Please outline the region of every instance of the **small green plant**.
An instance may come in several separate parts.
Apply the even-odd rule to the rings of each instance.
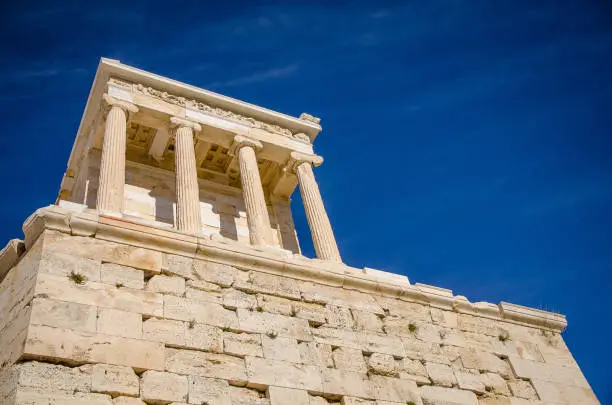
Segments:
[[[509,333],[507,331],[503,330],[502,330],[499,335],[498,338],[500,342],[505,342],[510,339]]]
[[[124,284],[119,282],[118,282],[115,284],[116,288],[120,288],[124,287]]]
[[[188,324],[188,328],[191,329],[193,329],[195,326],[195,320],[190,320]]]
[[[488,392],[492,392],[494,391],[494,387],[490,386],[485,386],[485,390]]]
[[[407,401],[406,404],[407,405],[416,405],[415,402],[411,401]]]
[[[263,307],[259,306],[257,306],[256,309],[257,312],[264,312],[264,311]]]
[[[68,274],[68,278],[76,284],[82,285],[83,284],[86,282],[86,277],[83,275],[82,274],[71,271],[69,275]]]
[[[413,334],[416,333],[417,329],[418,329],[416,324],[410,322],[408,326],[408,328],[409,332]]]

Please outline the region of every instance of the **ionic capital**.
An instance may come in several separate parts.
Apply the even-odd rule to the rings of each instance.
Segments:
[[[180,117],[178,117],[174,116],[170,118],[170,127],[174,129],[183,128],[181,127],[187,128],[191,128],[194,132],[200,132],[202,129],[200,124],[196,122]]]
[[[247,146],[252,148],[257,151],[262,149],[263,147],[262,143],[254,139],[246,137],[242,135],[235,135],[233,141],[233,142],[229,149],[229,155],[236,156],[240,148]]]
[[[294,151],[290,153],[290,157],[284,169],[292,173],[296,173],[297,167],[303,163],[307,163],[312,166],[316,167],[320,166],[323,162],[323,158],[321,156],[302,153]]]
[[[122,109],[125,113],[129,121],[130,116],[135,113],[139,111],[137,106],[129,102],[115,98],[106,93],[103,96],[104,105],[106,110],[108,110],[112,107],[118,107]],[[106,112],[104,115],[106,116]]]

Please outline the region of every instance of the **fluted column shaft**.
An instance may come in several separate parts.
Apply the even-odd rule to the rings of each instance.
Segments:
[[[187,233],[198,233],[201,227],[201,218],[199,196],[199,190],[194,143],[194,131],[202,130],[200,125],[174,116],[171,120],[171,124],[175,126],[174,137],[175,135],[175,162],[176,184],[176,224],[177,230]]]
[[[109,108],[106,116],[105,131],[103,142],[101,158],[98,190],[97,197],[97,211],[103,212],[119,214],[122,210],[124,196],[125,176],[126,142],[126,137],[127,123],[130,113],[134,113],[138,111],[137,107],[130,103],[115,99],[105,94],[104,101]]]
[[[312,166],[313,162],[302,160],[295,161],[294,166],[298,179],[302,198],[308,223],[310,228],[314,247],[318,258],[338,262],[342,262],[339,251],[329,219],[325,209],[319,188],[313,173]],[[322,160],[315,162],[320,164]]]
[[[271,237],[270,232],[271,228],[269,216],[257,163],[255,149],[261,149],[262,145],[257,141],[240,136],[236,136],[234,149],[233,153],[237,155],[245,205],[251,245],[263,246],[271,244]]]

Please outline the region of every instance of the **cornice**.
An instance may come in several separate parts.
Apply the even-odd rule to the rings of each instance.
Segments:
[[[204,259],[237,267],[246,270],[253,270],[331,286],[371,293],[465,314],[561,333],[568,324],[564,315],[504,302],[497,305],[484,302],[473,303],[463,296],[454,296],[451,290],[418,283],[411,285],[403,276],[372,269],[359,269],[336,263],[306,258],[278,248],[260,248],[238,243],[219,240],[213,236],[201,234],[196,236],[182,233],[175,230],[153,226],[138,221],[100,215],[81,206],[69,209],[53,205],[36,210],[24,223],[25,245],[28,249],[45,230],[53,230],[77,236],[90,237],[187,257]],[[6,274],[15,261],[3,259],[0,253],[0,274]],[[15,250],[7,246],[2,252]]]

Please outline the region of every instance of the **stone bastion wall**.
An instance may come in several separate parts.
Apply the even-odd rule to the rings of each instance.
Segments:
[[[474,304],[443,289],[420,285],[385,289],[383,281],[366,290],[366,283],[349,283],[346,274],[326,277],[286,264],[274,269],[256,265],[260,256],[239,260],[208,253],[200,246],[191,255],[166,240],[164,249],[143,248],[145,238],[150,248],[166,236],[154,232],[130,240],[124,227],[110,221],[67,213],[55,207],[35,213],[25,225],[26,243],[11,242],[0,257],[6,268],[0,274],[0,404],[61,405],[91,404],[96,405],[180,404],[209,405],[390,405],[394,404],[477,405],[594,404],[598,402],[559,333],[566,326],[562,316],[510,305]],[[108,236],[122,227],[124,243]],[[310,267],[325,267],[324,263],[310,260]]]

